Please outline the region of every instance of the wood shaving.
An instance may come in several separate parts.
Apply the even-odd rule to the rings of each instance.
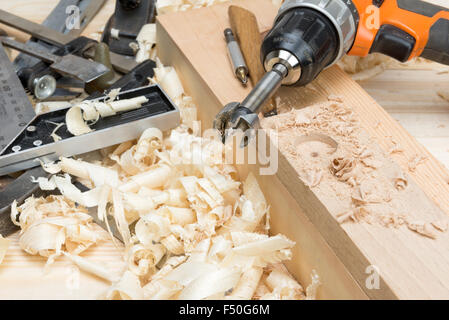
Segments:
[[[348,181],[357,164],[356,164],[355,160],[351,158],[346,158],[340,157],[338,158],[334,158],[331,163],[330,168],[331,173],[337,177],[340,181]]]
[[[80,256],[71,254],[66,252],[62,252],[66,256],[82,270],[98,277],[106,280],[110,282],[115,282],[119,280],[119,276],[111,272],[102,266],[98,264],[92,262]]]
[[[54,142],[57,142],[61,140],[62,138],[58,135],[56,133],[61,127],[65,126],[65,123],[62,123],[58,124],[52,132],[50,136],[53,138]]]
[[[137,43],[136,48],[137,51],[136,56],[136,62],[140,63],[146,60],[151,59],[155,59],[156,51],[155,47],[156,41],[156,24],[147,24],[142,27],[136,39]]]
[[[9,246],[10,242],[10,240],[3,238],[0,234],[0,266],[5,256]]]
[[[392,154],[399,153],[403,153],[404,151],[400,145],[399,143],[392,139],[392,144],[394,145],[390,148],[389,153]]]
[[[440,220],[438,221],[431,222],[432,226],[436,229],[442,232],[446,232],[448,229],[448,223],[449,222]]]
[[[436,239],[437,236],[433,228],[431,223],[427,223],[422,221],[417,221],[413,222],[410,222],[407,224],[409,229],[418,233],[424,236],[428,237],[432,239]]]
[[[430,201],[419,190],[417,186],[409,180],[400,168],[363,129],[353,111],[337,98],[331,96],[329,101],[296,110],[291,110],[273,117],[261,119],[262,128],[277,128],[279,148],[296,171],[306,186],[313,186],[312,191],[327,207],[339,223],[359,223],[376,224],[388,228],[399,228],[406,225],[408,220],[426,217],[426,224],[441,218],[435,211],[423,213],[414,205],[419,194],[421,202]],[[393,142],[394,146],[393,152],[399,152],[399,146]],[[414,162],[419,163],[423,160],[419,158]]]
[[[449,93],[448,91],[444,91],[440,90],[441,91],[437,91],[438,96],[447,101],[449,101]]]
[[[409,161],[408,166],[408,168],[410,172],[415,172],[418,166],[423,163],[428,159],[426,156],[416,155]]]
[[[69,109],[66,115],[66,123],[68,131],[75,136],[86,134],[92,132],[92,129],[89,127],[88,122],[94,122],[98,121],[99,117],[108,117],[117,114],[117,113],[131,110],[139,108],[149,100],[145,96],[135,97],[137,98],[118,100],[120,101],[111,101],[110,99],[104,102],[88,101],[84,101],[75,105]]]
[[[345,55],[337,64],[346,72],[356,81],[361,81],[369,79],[374,77],[380,74],[384,71],[391,65],[394,63],[394,59],[381,54],[375,53],[369,55],[365,57],[360,57]]]
[[[49,179],[36,179],[42,189],[58,189],[64,196],[34,199],[29,197],[21,207],[13,206],[13,222],[20,212],[19,224],[22,229],[21,244],[27,252],[49,257],[49,261],[62,254],[66,255],[83,270],[114,283],[104,297],[111,299],[244,299],[257,298],[256,291],[263,279],[261,275],[275,265],[292,258],[294,242],[282,235],[268,235],[269,207],[255,177],[251,173],[243,183],[235,179],[236,168],[226,164],[221,142],[192,135],[187,124],[164,134],[154,127],[146,130],[137,142],[124,143],[109,151],[102,161],[92,162],[63,158],[56,164],[51,165],[51,170],[58,173]],[[118,278],[107,270],[80,257],[79,253],[103,239],[91,230],[91,219],[83,206],[97,208],[98,219],[107,222],[112,215],[125,243],[124,257],[127,264],[127,271]],[[176,98],[191,101],[185,94],[174,69],[160,66],[154,81],[162,81],[169,94]],[[294,296],[274,286],[277,278],[274,273],[270,279],[274,289],[266,289],[273,297],[288,298],[306,298],[303,288],[291,278],[287,284],[294,289]],[[83,193],[73,185],[71,176],[81,180],[93,189]],[[95,115],[86,107],[86,118],[94,119]],[[129,229],[130,223],[135,223],[134,232]],[[212,151],[201,157],[203,150]],[[32,230],[39,230],[39,234],[32,234]]]
[[[306,289],[306,300],[316,300],[317,292],[320,285],[321,284],[320,279],[318,275],[315,270],[312,270],[312,274],[311,279],[312,279],[311,283]]]
[[[65,252],[77,255],[84,251],[91,246],[106,239],[108,235],[103,232],[99,232],[95,228],[92,217],[88,214],[86,209],[61,196],[49,196],[45,198],[28,198],[21,206],[17,207],[15,201],[12,205],[11,216],[12,221],[21,228],[19,243],[21,248],[26,252],[32,255],[40,255],[47,258],[47,266],[53,263],[54,259]]]
[[[323,174],[322,170],[318,168],[316,168],[309,171],[306,171],[302,176],[302,178],[306,185],[312,188],[315,187],[320,184],[321,180],[322,180]]]
[[[393,180],[395,188],[400,191],[401,191],[405,190],[408,186],[408,181],[407,177],[405,177],[404,173],[401,171],[395,179]]]

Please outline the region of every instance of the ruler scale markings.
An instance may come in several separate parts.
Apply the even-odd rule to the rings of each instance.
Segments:
[[[22,85],[15,72],[11,62],[2,44],[0,44],[0,154],[7,144],[14,139],[28,122],[32,120],[35,115],[34,110],[28,98]]]

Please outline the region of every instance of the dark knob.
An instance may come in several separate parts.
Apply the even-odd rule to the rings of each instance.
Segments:
[[[119,0],[120,3],[125,10],[131,10],[135,9],[140,5],[141,1],[142,0]]]
[[[295,56],[299,62],[301,69],[301,77],[295,85],[302,86],[306,85],[315,79],[320,72],[334,61],[338,55],[339,49],[339,39],[338,34],[333,24],[326,16],[315,10],[301,7],[287,11],[277,19],[273,28],[266,37],[263,43],[261,53],[263,60],[272,52],[280,50],[284,50],[289,52]]]

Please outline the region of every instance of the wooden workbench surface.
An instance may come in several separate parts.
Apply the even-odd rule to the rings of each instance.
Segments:
[[[45,259],[39,256],[30,256],[20,249],[18,242],[19,235],[17,233],[11,237],[12,243],[0,268],[0,299],[98,299],[109,288],[110,283],[81,271],[70,261],[64,257],[59,258],[44,274]],[[14,1],[0,0],[0,8],[33,21],[40,23],[47,17],[57,2],[50,0],[28,0]],[[93,261],[101,264],[111,270],[117,271],[123,266],[122,249],[115,247],[112,241],[107,241],[87,251],[84,256]],[[101,11],[86,29],[82,35],[89,36],[101,29],[114,11],[115,1],[108,0]],[[0,26],[11,35],[22,41],[28,39],[27,35],[6,27]]]
[[[420,68],[411,70],[399,69],[388,70],[380,76],[360,83],[380,104],[414,136],[438,159],[449,168],[449,103],[438,97],[435,89],[449,88],[449,74],[438,74],[438,69]],[[10,238],[13,242],[0,269],[0,298],[63,299],[98,298],[110,284],[81,272],[79,285],[73,285],[73,280],[78,276],[77,270],[63,257],[50,269],[48,274],[43,275],[44,260],[40,257],[31,257],[22,252],[18,246],[18,234]],[[0,0],[0,8],[11,12],[38,23],[42,22],[55,5],[55,1],[47,0],[30,0],[12,1]],[[121,264],[121,250],[114,247],[112,243],[107,242],[90,251],[85,255],[113,269],[117,269]],[[88,36],[101,29],[113,11],[115,1],[108,0],[106,5],[83,34]],[[15,36],[20,40],[26,40],[26,36],[9,28],[5,28],[11,35]]]
[[[449,93],[449,73],[441,70],[448,70],[447,67],[434,63],[416,63],[406,67],[391,67],[381,74],[373,78],[360,82],[361,86],[412,135],[422,144],[442,163],[449,169],[449,102],[441,98],[436,92],[443,90]]]

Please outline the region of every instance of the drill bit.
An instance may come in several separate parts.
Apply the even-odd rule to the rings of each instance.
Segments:
[[[242,82],[242,84],[246,85],[248,82],[247,71],[248,70],[243,67],[239,67],[236,71],[236,75],[238,79]]]
[[[264,77],[260,80],[244,101],[242,103],[234,102],[227,105],[217,116],[214,122],[214,128],[220,131],[222,138],[224,144],[227,139],[238,131],[243,131],[244,135],[243,139],[241,143],[241,147],[246,147],[251,139],[254,135],[259,126],[259,119],[258,114],[260,109],[268,99],[272,97],[277,90],[288,73],[288,68],[280,62],[274,66],[272,70],[266,73]]]
[[[248,82],[248,68],[244,59],[239,45],[237,42],[231,29],[227,28],[224,32],[227,44],[228,52],[236,76],[245,86]]]

